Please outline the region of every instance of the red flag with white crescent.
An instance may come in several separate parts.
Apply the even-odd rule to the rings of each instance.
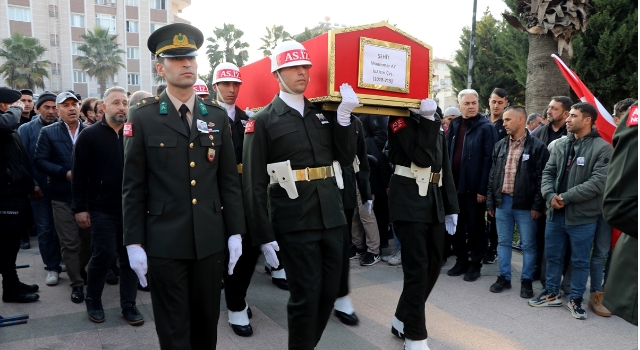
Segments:
[[[574,72],[556,55],[552,54],[551,56],[553,57],[563,75],[570,85],[572,89],[581,100],[583,102],[587,102],[595,106],[598,112],[598,116],[595,123],[598,131],[602,138],[611,144],[612,142],[613,135],[616,129],[615,123],[612,117],[608,112]]]

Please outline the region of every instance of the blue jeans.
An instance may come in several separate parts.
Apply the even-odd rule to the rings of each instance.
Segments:
[[[395,229],[392,222],[391,225],[391,229],[394,241],[394,246],[395,250],[401,250],[401,245],[400,241],[397,236],[395,232]]]
[[[591,254],[590,273],[591,281],[590,288],[590,292],[598,291],[602,293],[603,270],[608,256],[611,249],[612,231],[612,227],[605,222],[602,213],[598,217],[594,238],[592,256]]]
[[[545,290],[553,293],[558,294],[559,286],[562,275],[563,262],[565,251],[566,237],[568,237],[571,248],[571,264],[573,268],[571,279],[571,298],[582,298],[586,289],[586,284],[589,276],[590,268],[590,253],[595,233],[597,223],[593,223],[580,225],[565,225],[565,214],[554,212],[552,221],[547,218],[545,236],[545,246],[547,259],[546,282]]]
[[[511,270],[512,244],[514,232],[514,223],[518,227],[523,255],[523,264],[521,280],[533,280],[533,274],[536,262],[536,238],[537,226],[535,221],[531,216],[531,210],[511,209],[513,197],[507,194],[502,194],[502,203],[500,208],[496,208],[495,214],[498,239],[498,244],[497,251],[499,259],[499,274],[509,280],[511,280]]]
[[[62,260],[59,240],[55,228],[50,196],[46,195],[40,201],[30,200],[31,203],[41,257],[45,266],[45,270],[50,271],[55,271],[60,273],[61,269],[60,265]]]

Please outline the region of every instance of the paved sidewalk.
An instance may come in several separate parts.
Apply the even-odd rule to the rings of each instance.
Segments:
[[[536,308],[528,306],[527,301],[519,297],[519,272],[522,262],[521,253],[513,252],[514,283],[512,289],[499,294],[489,293],[489,286],[496,281],[498,264],[484,265],[481,279],[472,283],[463,281],[462,277],[448,277],[445,272],[455,263],[451,258],[443,268],[440,277],[428,301],[426,311],[429,345],[432,350],[451,349],[612,349],[630,350],[638,348],[638,328],[617,317],[601,318],[588,310],[588,319],[583,321],[575,320],[566,308]],[[70,290],[66,274],[62,272],[60,284],[50,288],[43,283],[46,275],[34,238],[31,250],[20,250],[17,264],[30,264],[30,268],[18,270],[22,282],[40,284],[40,302],[28,304],[0,303],[0,315],[6,316],[27,313],[31,316],[27,324],[0,328],[0,350],[34,349],[132,349],[141,350],[158,348],[149,293],[138,292],[138,306],[147,321],[140,327],[129,326],[120,315],[118,286],[105,285],[103,299],[107,319],[102,325],[88,321],[84,304],[74,304],[69,300]],[[317,349],[402,349],[402,341],[390,334],[390,324],[402,287],[402,271],[400,267],[392,267],[383,262],[371,267],[362,267],[351,261],[351,295],[361,323],[354,327],[345,326],[332,316]],[[254,275],[247,299],[253,312],[252,324],[255,335],[247,338],[237,337],[228,325],[224,297],[218,328],[218,349],[226,350],[269,349],[287,349],[287,329],[286,306],[288,292],[277,289],[264,272],[261,260]],[[534,292],[539,293],[540,283],[534,282]]]

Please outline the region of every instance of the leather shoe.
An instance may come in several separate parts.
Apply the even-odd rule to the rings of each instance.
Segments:
[[[71,300],[72,302],[76,303],[80,303],[84,301],[84,295],[83,288],[82,286],[78,286],[76,287],[72,287]]]
[[[39,288],[40,287],[36,284],[28,285],[21,282],[20,281],[19,288],[20,290],[28,294],[32,294],[38,292]]]
[[[391,333],[397,337],[401,339],[405,339],[405,338],[404,334],[399,331],[394,327],[392,325],[391,329]]]
[[[131,306],[123,309],[122,312],[123,317],[127,320],[130,325],[137,326],[141,325],[144,323],[144,319],[140,312],[139,312],[135,306]]]
[[[467,262],[456,261],[454,267],[449,270],[448,269],[447,275],[452,276],[459,276],[463,274],[467,271],[468,267],[468,266]]]
[[[337,310],[333,310],[335,315],[343,324],[348,325],[357,325],[359,321],[359,319],[355,313],[349,314]]]
[[[495,283],[491,285],[490,290],[491,292],[496,293],[500,293],[506,289],[511,289],[512,287],[511,282],[510,280],[506,280],[505,276],[500,275]]]
[[[87,309],[88,316],[91,321],[97,323],[101,323],[105,321],[105,315],[103,307],[100,299],[93,300],[92,298],[85,298],[85,302]]]
[[[22,291],[19,290],[18,292],[10,294],[3,294],[2,298],[3,302],[27,303],[34,302],[38,300],[39,300],[39,295],[37,294],[26,293]]]
[[[272,278],[272,283],[279,288],[283,290],[289,290],[289,287],[288,282],[286,279]]]
[[[248,337],[252,335],[253,333],[252,327],[250,324],[246,325],[235,325],[230,323],[230,325],[232,329],[236,335],[244,337]]]
[[[481,275],[480,272],[480,267],[479,267],[475,265],[470,265],[463,279],[466,281],[472,282],[477,280]]]
[[[119,283],[119,279],[117,275],[111,270],[110,269],[107,273],[105,280],[106,283],[110,285],[116,285]]]
[[[533,298],[532,280],[524,279],[521,283],[521,287],[520,296],[523,298],[529,299]]]

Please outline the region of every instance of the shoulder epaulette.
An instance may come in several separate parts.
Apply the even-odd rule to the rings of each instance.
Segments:
[[[138,109],[149,105],[157,104],[159,99],[158,95],[153,97],[150,97],[142,99],[131,106],[129,107],[132,108]]]
[[[217,101],[214,99],[206,99],[198,98],[199,101],[208,106],[216,107],[224,111],[227,111],[223,107],[219,105]]]

